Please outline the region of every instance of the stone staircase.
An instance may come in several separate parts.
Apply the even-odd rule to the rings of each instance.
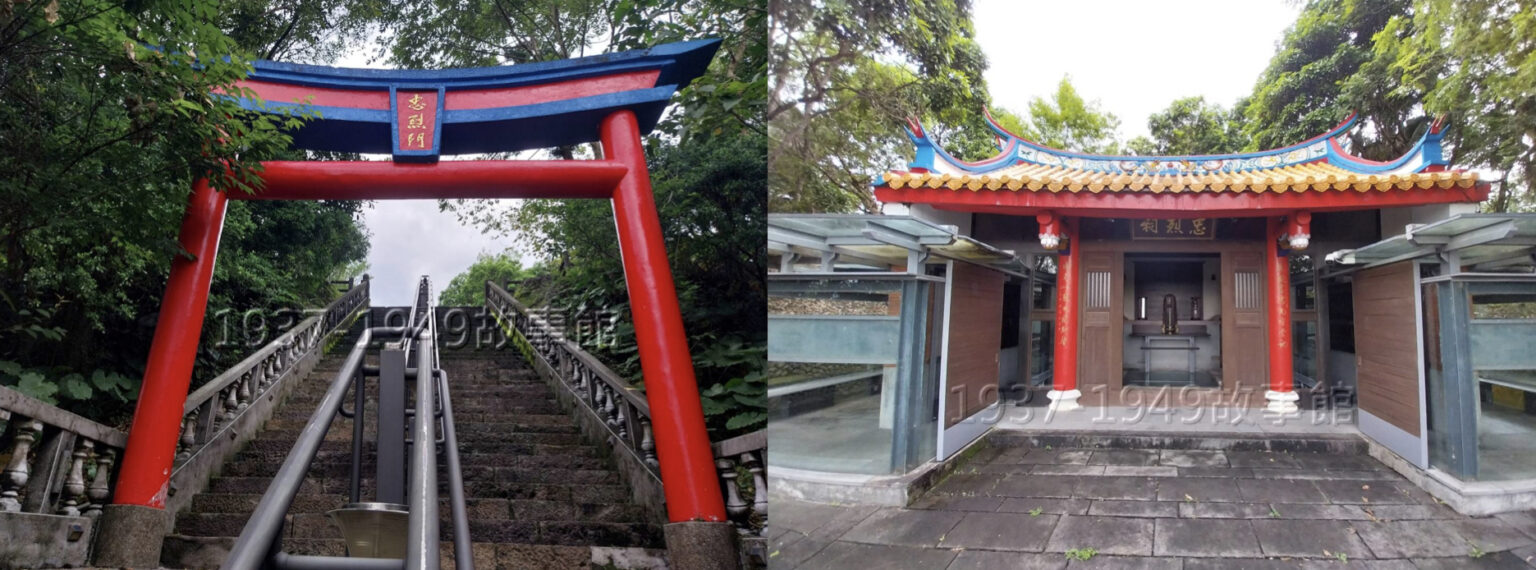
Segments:
[[[450,378],[475,564],[478,569],[653,568],[665,567],[660,513],[651,513],[630,500],[630,493],[600,446],[584,440],[575,422],[557,403],[549,387],[513,350],[473,351],[442,351],[442,365]],[[359,334],[354,330],[340,340],[284,402],[258,435],[228,463],[186,511],[177,514],[174,529],[165,541],[161,564],[173,568],[212,568],[221,563]],[[291,554],[342,556],[345,548],[340,532],[325,513],[346,504],[349,484],[352,420],[341,416],[334,421],[288,514],[282,549]],[[453,568],[452,521],[440,458],[442,567]],[[362,501],[374,499],[373,462],[374,422],[369,420],[364,451]],[[376,404],[376,386],[370,384],[369,410]]]

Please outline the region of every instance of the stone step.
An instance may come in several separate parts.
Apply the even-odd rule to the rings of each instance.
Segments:
[[[626,547],[660,547],[663,543],[659,525],[645,522],[610,522],[571,520],[536,520],[482,519],[470,518],[470,536],[479,542],[572,545],[600,545]],[[190,512],[177,515],[176,534],[192,537],[238,537],[249,519],[248,513],[206,513]],[[344,536],[328,515],[321,513],[298,513],[285,516],[285,537],[302,537],[308,539],[340,539]],[[439,523],[441,540],[452,540],[453,532],[451,519],[445,510]]]
[[[487,480],[465,480],[466,496],[472,498],[498,498],[512,500],[568,501],[579,503],[622,503],[629,500],[629,491],[625,486],[614,483],[568,484]],[[263,476],[248,477],[220,477],[213,479],[205,493],[220,494],[264,494],[273,479]],[[341,496],[349,492],[350,482],[344,478],[311,478],[303,481],[298,494],[330,494]],[[374,480],[369,476],[361,481],[362,496],[366,498],[374,496]],[[446,491],[446,483],[440,481],[440,490]]]
[[[565,454],[503,453],[474,453],[461,450],[460,454],[461,464],[466,466],[477,465],[530,468],[581,469],[605,469],[606,465],[603,460],[593,455],[574,456]],[[269,465],[274,474],[285,458],[288,451],[257,452],[246,450],[237,455],[232,463],[259,463]],[[313,465],[351,465],[351,449],[338,450],[324,450],[316,454]],[[362,464],[364,469],[372,469],[376,459],[373,453],[373,444],[365,445]]]
[[[567,445],[556,445],[499,441],[461,440],[459,448],[461,455],[476,453],[490,454],[546,456],[567,455],[575,457],[593,458],[603,456],[598,448],[589,444]],[[279,463],[294,445],[294,441],[271,438],[257,438],[247,443],[242,452],[276,458]],[[335,440],[322,442],[317,455],[328,454],[347,457],[350,462],[351,442],[348,437],[345,441]],[[364,446],[365,453],[371,453],[374,447],[373,441],[365,441]]]
[[[488,542],[476,542],[472,545],[475,568],[488,570],[499,568],[523,570],[564,570],[598,568],[611,568],[625,570],[658,570],[668,568],[663,551],[654,549],[527,544],[499,544]],[[194,537],[173,535],[166,538],[161,564],[167,568],[217,569],[235,543],[234,537]],[[340,539],[284,538],[283,549],[286,553],[322,556],[345,556],[345,543]],[[439,544],[439,568],[452,568],[454,563],[454,546],[449,540]]]
[[[497,443],[509,444],[555,445],[570,446],[582,445],[585,443],[579,433],[508,433],[500,434],[496,437]],[[301,431],[300,427],[291,429],[265,430],[258,436],[258,440],[294,442]],[[352,437],[351,428],[345,429],[332,429],[325,434],[325,441],[341,441],[350,442]],[[460,437],[460,445],[468,443],[467,438]]]
[[[648,513],[641,507],[627,503],[582,503],[541,500],[518,500],[479,498],[466,498],[466,512],[472,520],[573,521],[631,523],[649,522]],[[213,493],[196,496],[188,513],[211,514],[235,514],[247,516],[254,511],[263,495],[254,493]],[[301,494],[295,496],[289,511],[290,515],[311,514],[323,514],[345,507],[347,497],[337,494]],[[446,499],[440,499],[439,506],[440,513],[450,513],[450,507]]]

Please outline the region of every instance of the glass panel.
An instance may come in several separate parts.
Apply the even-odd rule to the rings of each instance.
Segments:
[[[1424,343],[1423,347],[1426,388],[1428,446],[1431,466],[1445,472],[1464,476],[1458,467],[1459,457],[1455,437],[1460,431],[1453,408],[1454,394],[1447,391],[1447,376],[1442,350],[1443,343],[1442,334],[1441,305],[1438,301],[1439,290],[1447,285],[1430,283],[1422,285],[1421,290],[1423,312],[1421,317]]]
[[[1296,386],[1310,388],[1317,386],[1317,359],[1318,329],[1316,321],[1310,320],[1294,321],[1292,325],[1292,349],[1294,382]]]
[[[828,472],[867,474],[887,474],[892,472],[893,429],[901,327],[901,280],[800,281],[770,282],[769,315],[768,409],[770,416],[768,436],[775,451],[769,458],[774,466]]]
[[[1477,479],[1483,481],[1501,481],[1536,478],[1536,352],[1530,349],[1536,345],[1536,284],[1529,283],[1471,284],[1471,320],[1469,330],[1473,370],[1477,383]]]
[[[1030,332],[1031,336],[1029,366],[1030,377],[1029,384],[1033,386],[1051,386],[1052,379],[1054,348],[1054,321],[1031,320],[1030,325]]]

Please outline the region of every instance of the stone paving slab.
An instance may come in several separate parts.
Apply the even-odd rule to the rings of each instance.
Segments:
[[[1153,553],[1153,519],[1120,517],[1076,516],[1061,517],[1045,547],[1046,551],[1063,553],[1076,549],[1093,549],[1099,553],[1114,555],[1136,555],[1147,556]]]
[[[1031,449],[1008,447],[981,452],[906,509],[807,503],[773,499],[773,525],[768,530],[771,569],[853,569],[872,568],[968,570],[993,569],[1178,569],[1359,568],[1389,570],[1425,568],[1536,568],[1536,511],[1475,518],[1459,515],[1367,456],[1249,451],[1080,449]],[[1086,560],[1068,559],[1068,550],[1085,556]]]

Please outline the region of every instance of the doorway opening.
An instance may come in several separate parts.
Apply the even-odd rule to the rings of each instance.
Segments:
[[[1220,388],[1221,384],[1221,358],[1220,323],[1222,303],[1220,274],[1221,260],[1217,254],[1126,253],[1124,266],[1125,323],[1123,334],[1123,386]]]

